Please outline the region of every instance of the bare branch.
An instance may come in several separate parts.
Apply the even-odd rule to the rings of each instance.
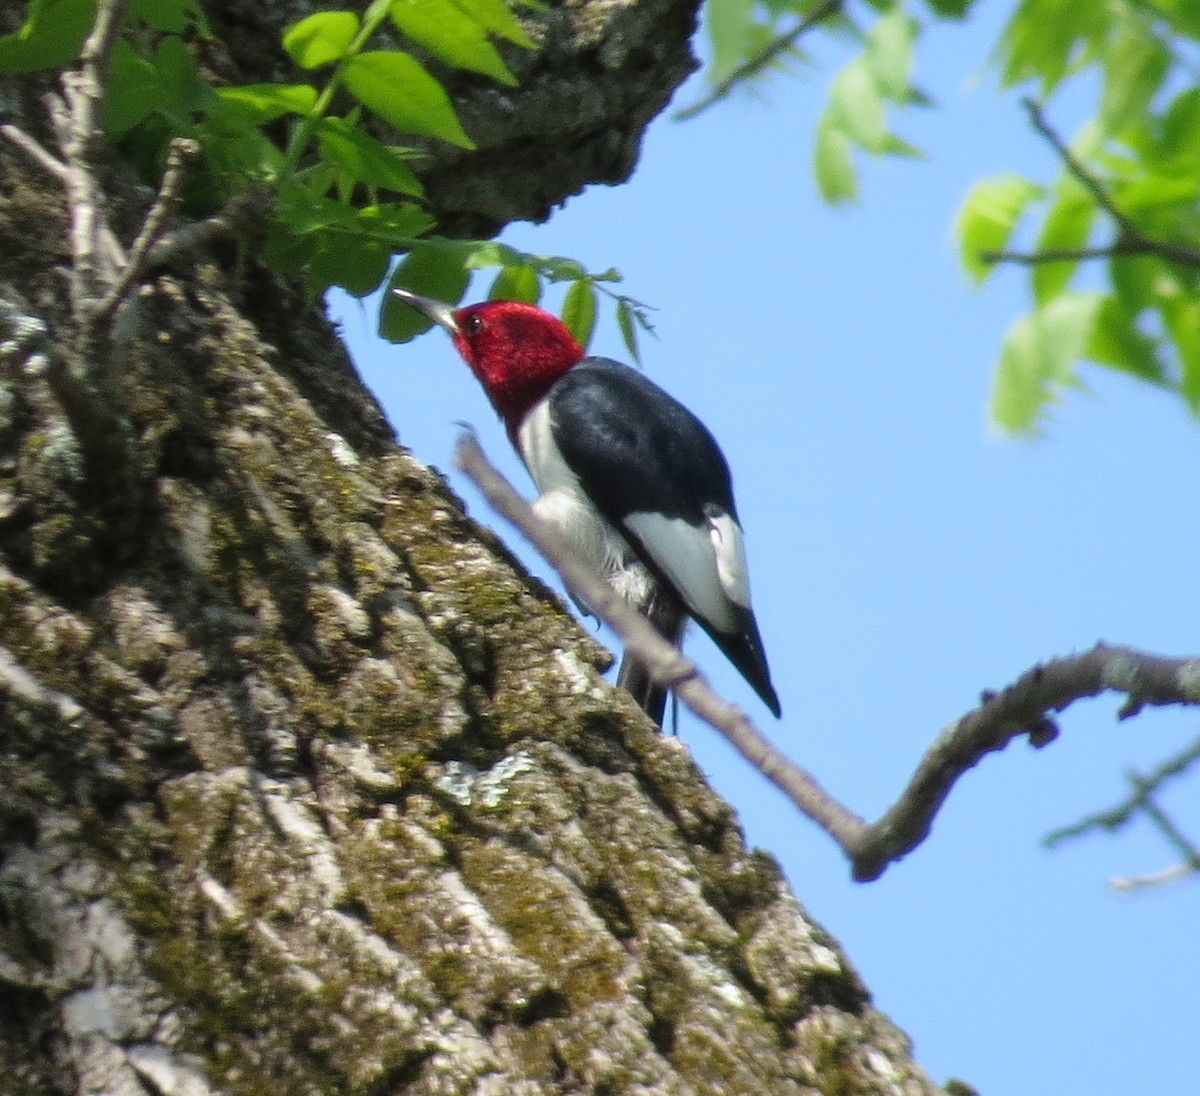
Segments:
[[[1082,654],[1060,658],[1035,667],[1000,692],[986,694],[978,707],[945,729],[927,752],[900,798],[877,822],[869,825],[826,792],[811,774],[778,752],[739,709],[716,696],[692,662],[665,640],[580,559],[558,530],[537,516],[487,460],[472,437],[467,436],[456,446],[455,463],[469,476],[495,510],[519,529],[557,570],[570,590],[617,633],[623,644],[696,715],[723,735],[756,769],[783,791],[798,809],[828,833],[848,855],[855,880],[872,881],[924,840],[940,807],[959,778],[990,752],[1000,750],[1016,737],[1027,736],[1035,748],[1049,744],[1059,733],[1049,714],[1062,711],[1077,700],[1111,690],[1129,698],[1123,710],[1128,715],[1146,705],[1200,705],[1200,659],[1167,659],[1131,649],[1100,644]]]
[[[926,754],[897,803],[870,827],[863,846],[853,852],[855,878],[864,880],[876,878],[888,865],[916,847],[928,834],[932,821],[957,779],[989,753],[1003,748],[1014,738],[1028,734],[1032,745],[1045,746],[1057,733],[1048,713],[1063,711],[1075,701],[1107,691],[1124,693],[1137,708],[1147,705],[1200,705],[1200,658],[1167,659],[1126,648],[1099,644],[1085,653],[1052,660],[1028,671],[1003,691],[986,694],[981,705],[946,728]]]
[[[1021,101],[1030,116],[1031,124],[1053,147],[1070,173],[1091,193],[1099,206],[1109,213],[1121,229],[1122,234],[1138,234],[1138,229],[1125,213],[1114,204],[1103,183],[1078,159],[1058,133],[1052,128],[1046,118],[1042,105],[1035,99],[1027,97]]]
[[[97,147],[100,141],[99,115],[110,59],[131,0],[99,0],[93,27],[83,47],[78,65],[62,75],[66,114],[57,119],[67,177],[64,182],[71,224],[70,237],[73,258],[72,291],[74,311],[85,333],[91,328],[93,312],[102,289],[112,285],[122,263],[103,242],[101,229],[105,222],[96,174]]]
[[[238,195],[229,201],[223,209],[203,221],[192,223],[166,234],[152,246],[145,258],[144,269],[148,270],[169,265],[180,258],[191,254],[221,240],[242,237],[249,231],[261,227],[273,207],[273,197],[267,189],[255,189]]]
[[[0,128],[0,133],[27,154],[31,160],[50,174],[54,175],[59,181],[65,183],[68,177],[68,167],[44,148],[38,141],[21,129],[11,124],[2,124]]]
[[[1010,263],[1022,265],[1038,265],[1046,263],[1069,261],[1075,262],[1147,253],[1147,249],[1133,249],[1123,242],[1108,246],[1069,248],[1051,248],[1034,252],[1025,252],[1002,250],[985,250],[980,253],[981,261],[992,264],[1003,263]]]
[[[1117,205],[1102,180],[1089,170],[1048,122],[1041,104],[1030,97],[1021,101],[1029,114],[1033,126],[1051,145],[1062,160],[1067,171],[1089,191],[1096,202],[1117,224],[1117,237],[1115,242],[1108,246],[1071,248],[1052,248],[1034,252],[987,250],[980,254],[981,261],[992,264],[1009,263],[1029,266],[1061,261],[1082,261],[1144,255],[1154,256],[1192,268],[1200,268],[1200,248],[1176,242],[1152,238],[1141,231],[1129,215]]]
[[[1052,847],[1064,841],[1081,836],[1094,830],[1113,832],[1125,825],[1140,813],[1147,794],[1156,792],[1170,780],[1184,773],[1194,764],[1200,760],[1200,738],[1183,750],[1159,764],[1155,769],[1144,777],[1139,778],[1140,788],[1135,788],[1134,793],[1113,807],[1087,816],[1072,824],[1049,833],[1042,840],[1045,847]]]
[[[1111,887],[1115,890],[1127,893],[1160,886],[1179,881],[1197,874],[1197,869],[1189,864],[1177,864],[1156,872],[1135,876],[1114,877],[1109,882]]]
[[[176,137],[170,143],[164,173],[158,193],[145,219],[122,271],[97,309],[95,319],[102,319],[112,314],[124,299],[145,268],[152,247],[160,238],[167,218],[176,208],[185,177],[187,164],[201,153],[198,143],[193,140]]]
[[[1126,775],[1134,788],[1134,795],[1139,813],[1150,821],[1155,828],[1182,857],[1181,862],[1167,869],[1144,876],[1125,877],[1112,880],[1111,885],[1117,890],[1128,891],[1155,886],[1200,873],[1200,849],[1184,835],[1181,830],[1154,798],[1154,792],[1159,782],[1152,777],[1144,777],[1131,769]]]
[[[839,12],[842,6],[841,0],[825,0],[818,7],[791,29],[775,37],[753,56],[738,66],[725,78],[716,85],[710,93],[697,102],[674,113],[673,120],[680,121],[691,119],[723,99],[738,85],[758,75],[781,55],[793,47],[800,38],[819,23]]]
[[[1184,860],[1193,870],[1200,871],[1200,851],[1182,832],[1166,812],[1156,801],[1152,784],[1133,769],[1126,774],[1141,799],[1141,811],[1154,825],[1159,832],[1182,856]]]

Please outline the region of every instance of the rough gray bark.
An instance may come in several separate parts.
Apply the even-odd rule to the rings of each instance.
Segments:
[[[67,256],[59,185],[5,144],[0,164],[0,1091],[51,1094],[357,1093],[934,1093],[899,1033],[877,1011],[834,941],[808,920],[769,857],[745,849],[733,812],[704,784],[679,741],[661,736],[597,671],[608,661],[557,602],[468,517],[437,475],[403,451],[329,328],[291,289],[257,270],[238,278],[216,256],[143,285],[87,361],[79,359],[63,302]],[[559,178],[556,161],[446,164],[442,194],[466,226],[496,222],[560,200],[588,178],[614,179],[631,166],[637,133],[687,67],[688,5],[664,18],[656,80],[644,85],[596,58],[633,56],[621,43],[654,6],[589,3],[550,12],[562,49],[538,61],[545,86],[610,77],[624,97],[597,88],[584,174]],[[117,227],[135,225],[147,196],[116,164],[103,182]],[[6,89],[7,117],[45,138],[36,82]],[[535,91],[505,130],[557,146]],[[253,73],[250,38],[225,43]],[[220,8],[227,29],[238,5]]]

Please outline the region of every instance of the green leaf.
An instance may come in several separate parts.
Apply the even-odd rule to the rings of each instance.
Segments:
[[[1200,88],[1193,87],[1179,94],[1170,104],[1162,116],[1157,137],[1152,148],[1147,151],[1147,159],[1155,166],[1170,170],[1174,165],[1179,172],[1195,171],[1200,162]]]
[[[938,15],[944,18],[959,20],[964,19],[971,5],[972,0],[927,0],[929,7]]]
[[[398,285],[448,304],[458,304],[466,290],[470,275],[463,263],[463,249],[453,241],[428,241],[415,247],[396,269],[388,283],[389,288]],[[407,341],[431,327],[431,321],[387,292],[380,312],[380,333],[383,338],[395,342]]]
[[[1160,312],[1179,359],[1181,391],[1193,412],[1200,412],[1200,302],[1195,297],[1181,294],[1173,294],[1162,298],[1160,305]]]
[[[814,169],[819,189],[825,201],[831,204],[858,200],[857,179],[853,163],[853,147],[850,139],[833,116],[831,109],[826,111],[818,126],[814,155]]]
[[[923,150],[908,143],[893,133],[889,133],[880,151],[886,154],[916,160],[925,160],[927,156]]]
[[[1166,373],[1159,358],[1158,343],[1138,328],[1135,315],[1129,312],[1118,298],[1107,294],[1102,298],[1086,353],[1088,359],[1118,371],[1126,373],[1158,385],[1166,385]]]
[[[1116,206],[1128,215],[1172,205],[1192,204],[1200,195],[1200,178],[1189,174],[1146,174],[1131,180],[1114,183],[1110,189]]]
[[[211,113],[197,129],[196,134],[205,150],[205,165],[218,177],[228,180],[230,193],[240,191],[248,180],[273,181],[278,178],[285,159],[280,149],[260,130],[251,126],[242,126],[218,113]]]
[[[1071,250],[1084,247],[1088,242],[1098,209],[1090,194],[1071,178],[1064,180],[1063,187],[1056,202],[1048,212],[1037,242],[1037,251]],[[1065,260],[1056,262],[1042,262],[1033,267],[1031,279],[1036,303],[1043,304],[1066,288],[1078,264],[1078,260]]]
[[[581,280],[588,277],[586,269],[577,261],[557,256],[537,256],[540,272],[552,282]]]
[[[1046,98],[1079,61],[1081,44],[1102,42],[1110,26],[1111,18],[1109,5],[1101,3],[1079,3],[1074,0],[1023,0],[1005,30],[998,52],[1004,62],[1002,81],[1007,87],[1029,80],[1040,80],[1040,97]]]
[[[486,27],[451,0],[408,0],[392,5],[391,17],[398,29],[410,39],[449,65],[488,76],[502,84],[515,87],[517,81],[489,40]]]
[[[163,97],[163,90],[158,71],[152,63],[139,55],[127,41],[118,40],[114,47],[111,61],[110,76],[103,106],[103,122],[105,130],[112,139],[118,140],[152,114]]]
[[[205,27],[204,13],[195,0],[134,0],[130,8],[131,17],[140,20],[152,29],[165,33],[183,34],[192,23]]]
[[[400,131],[440,139],[467,149],[476,147],[461,126],[443,86],[409,54],[393,51],[371,51],[354,55],[345,64],[345,85],[359,102]]]
[[[1099,116],[1105,134],[1115,136],[1145,117],[1151,99],[1162,83],[1170,65],[1170,59],[1165,45],[1138,21],[1127,19],[1106,52],[1104,64],[1105,82]]]
[[[529,36],[505,0],[453,0],[457,6],[490,32],[512,43],[525,48],[535,48],[535,43]],[[538,4],[528,3],[525,6],[540,7]]]
[[[542,289],[541,282],[535,270],[527,266],[508,266],[502,268],[493,282],[488,295],[490,300],[513,300],[536,305],[540,300]]]
[[[291,185],[281,192],[276,203],[276,215],[278,220],[289,227],[294,234],[301,235],[335,226],[340,226],[349,231],[354,230],[358,214],[352,207],[314,192],[303,186]]]
[[[492,267],[527,266],[537,269],[536,258],[493,239],[483,241],[471,241],[471,250],[465,260],[467,268],[473,270],[487,269]]]
[[[396,204],[391,203],[368,206],[356,212],[356,232],[389,244],[393,253],[413,248],[415,239],[435,228],[436,220],[428,212],[411,203]]]
[[[356,182],[405,194],[420,196],[424,194],[423,187],[410,168],[403,152],[385,145],[343,119],[329,117],[320,121],[317,131],[322,159],[334,164]]]
[[[905,11],[901,4],[896,4],[877,21],[868,36],[865,64],[878,90],[882,95],[895,101],[902,101],[908,93],[913,61],[912,53],[916,32],[916,23]]]
[[[959,242],[960,257],[966,272],[976,284],[981,284],[993,267],[982,259],[983,252],[1003,250],[1021,216],[1030,202],[1042,195],[1045,190],[1036,183],[1012,174],[1006,174],[982,180],[969,191],[956,219],[955,232]]]
[[[343,60],[361,25],[358,15],[349,11],[326,11],[314,14],[285,29],[282,42],[284,50],[299,67],[306,69],[314,69]]]
[[[587,348],[593,335],[596,317],[597,295],[594,285],[588,280],[581,280],[573,283],[568,289],[564,299],[562,314],[562,320],[582,347]]]
[[[289,113],[305,116],[311,112],[316,103],[318,95],[317,90],[309,85],[259,84],[219,88],[217,92],[223,108],[236,115],[243,124],[263,125]]]
[[[63,68],[77,59],[95,20],[96,0],[30,0],[24,24],[15,32],[0,37],[0,73],[23,74],[49,68]]]
[[[308,291],[315,298],[332,286],[339,286],[355,297],[363,297],[376,290],[386,276],[392,253],[386,245],[376,240],[326,234],[308,263]]]
[[[1056,396],[1057,389],[1076,384],[1075,364],[1088,349],[1101,301],[1101,294],[1077,292],[1064,294],[1015,323],[1007,333],[997,370],[991,406],[991,418],[1003,430],[1016,434],[1034,434],[1046,407]]]
[[[716,85],[726,78],[747,56],[747,31],[751,23],[754,0],[708,0],[704,7],[705,24],[712,50],[712,60],[706,75],[709,83]]]
[[[284,223],[277,219],[271,223],[260,256],[263,262],[269,269],[284,275],[297,275],[304,270],[318,247],[319,241],[315,235],[297,235]]]
[[[617,303],[617,320],[624,344],[635,362],[640,365],[641,360],[637,337],[637,321],[629,301],[622,297]]]
[[[162,82],[165,100],[156,105],[157,111],[172,119],[181,130],[191,125],[194,114],[208,109],[218,102],[214,89],[200,75],[196,62],[182,38],[175,35],[165,35],[160,42],[153,61]]]
[[[888,136],[884,101],[864,59],[860,57],[851,62],[833,80],[830,95],[830,108],[844,132],[863,148],[873,152],[880,152]]]

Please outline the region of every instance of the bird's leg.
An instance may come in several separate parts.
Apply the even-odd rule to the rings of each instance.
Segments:
[[[619,670],[617,684],[628,691],[643,710],[659,727],[663,726],[668,689],[654,680],[646,665],[627,652]],[[681,643],[687,615],[681,602],[674,594],[659,585],[646,605],[640,607],[643,614],[667,640],[677,647]]]

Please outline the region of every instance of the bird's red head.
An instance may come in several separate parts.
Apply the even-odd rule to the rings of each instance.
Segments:
[[[544,397],[556,380],[584,358],[584,351],[560,319],[532,305],[511,301],[489,301],[456,309],[400,289],[392,289],[396,295],[449,331],[459,352],[482,386],[512,434],[530,409]]]

